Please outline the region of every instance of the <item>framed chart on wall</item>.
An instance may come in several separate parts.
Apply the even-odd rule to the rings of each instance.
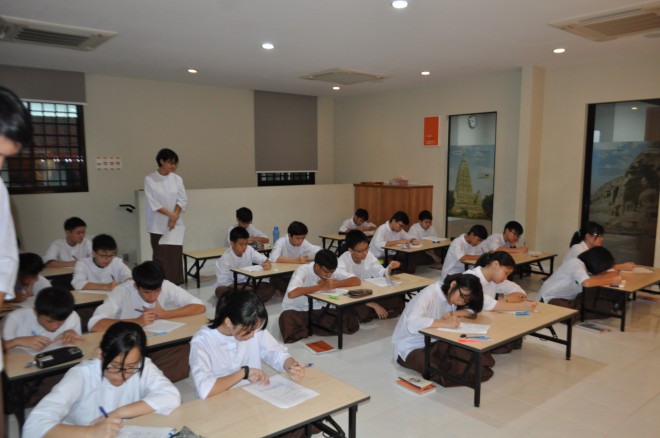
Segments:
[[[472,225],[481,224],[485,226],[490,233],[492,229],[496,132],[497,112],[470,114],[449,116],[449,128],[447,184],[447,221],[446,226],[447,236],[454,237],[468,231]]]

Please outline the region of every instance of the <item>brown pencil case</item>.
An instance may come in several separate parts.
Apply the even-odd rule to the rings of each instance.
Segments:
[[[352,290],[348,291],[348,296],[354,298],[364,297],[372,294],[374,292],[370,289],[354,289],[356,290]]]

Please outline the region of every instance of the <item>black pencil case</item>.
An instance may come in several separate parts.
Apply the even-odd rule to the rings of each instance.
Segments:
[[[81,349],[75,346],[68,346],[37,354],[35,357],[34,361],[39,368],[46,368],[68,362],[73,360],[83,358],[83,353]]]
[[[355,298],[367,296],[372,294],[374,292],[370,289],[354,289],[356,290],[351,290],[347,293],[349,297]]]

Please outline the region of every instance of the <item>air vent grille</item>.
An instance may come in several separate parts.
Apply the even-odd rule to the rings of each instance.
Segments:
[[[302,76],[301,79],[329,82],[335,84],[350,85],[362,82],[375,81],[380,81],[387,78],[387,76],[357,71],[344,68],[336,68]]]

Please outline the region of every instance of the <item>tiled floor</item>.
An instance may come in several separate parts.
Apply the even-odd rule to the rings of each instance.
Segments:
[[[506,355],[496,355],[495,377],[482,385],[481,407],[473,408],[473,391],[466,388],[439,388],[435,393],[421,397],[409,394],[395,384],[397,376],[406,372],[392,361],[390,339],[396,320],[372,322],[355,334],[344,337],[344,350],[314,357],[299,342],[289,346],[290,352],[301,361],[307,362],[369,394],[372,399],[358,408],[358,436],[383,438],[478,437],[607,437],[622,436],[657,437],[660,424],[660,303],[639,300],[629,305],[626,332],[618,332],[618,320],[600,320],[613,331],[598,334],[575,327],[572,360],[564,360],[564,346],[526,337],[523,348]],[[270,318],[269,330],[278,338],[277,319],[281,310],[281,299],[276,298],[267,305]],[[213,278],[208,277],[200,289],[190,288],[191,292],[209,301],[209,317],[215,304],[211,288]],[[541,276],[531,276],[519,283],[534,297],[541,284]],[[177,384],[185,402],[194,399],[194,390],[187,378]],[[439,272],[421,268],[417,274],[433,278]],[[343,427],[347,427],[347,414],[343,413],[334,417]],[[12,416],[10,437],[18,437],[16,423]],[[336,337],[326,339],[336,346]],[[562,336],[564,326],[556,326]]]

